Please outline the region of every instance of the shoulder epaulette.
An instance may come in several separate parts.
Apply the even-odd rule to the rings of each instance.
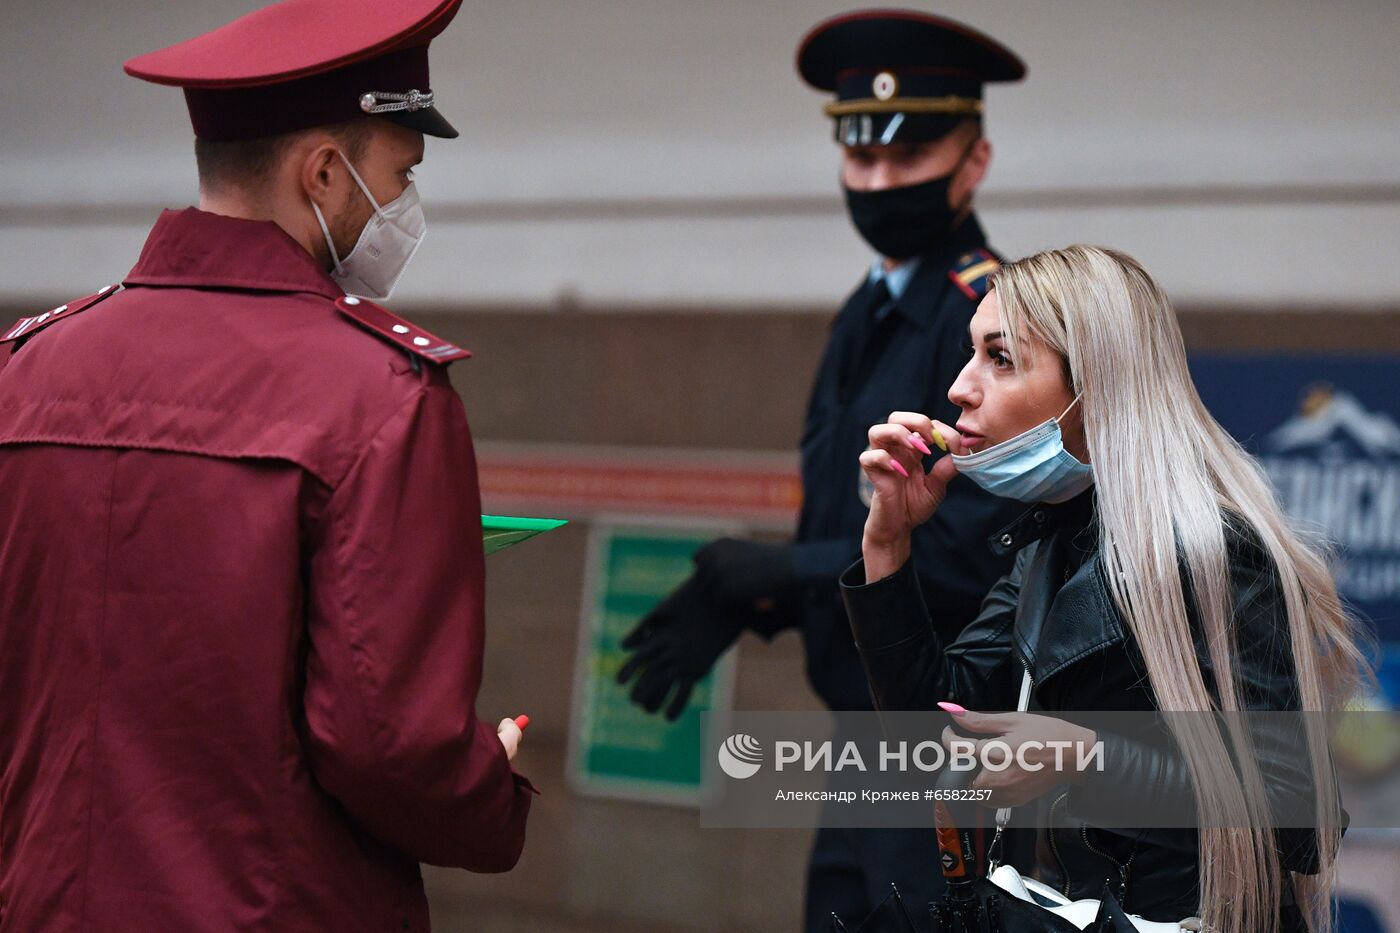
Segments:
[[[92,307],[119,290],[119,284],[102,288],[99,292],[57,307],[36,316],[22,318],[4,332],[0,339],[0,344],[18,340],[32,335],[61,319],[68,319]]]
[[[1000,267],[1001,263],[989,250],[978,249],[961,255],[948,274],[953,283],[971,300],[978,301],[985,295],[988,289],[988,277]]]
[[[432,362],[442,364],[472,356],[471,352],[446,341],[407,321],[369,300],[353,296],[344,296],[336,301],[336,306],[344,315],[374,334],[381,337],[415,355]]]

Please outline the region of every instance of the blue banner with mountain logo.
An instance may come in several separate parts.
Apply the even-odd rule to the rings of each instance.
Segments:
[[[1335,548],[1338,589],[1356,614],[1372,625],[1386,651],[1382,663],[1383,691],[1400,703],[1400,357],[1311,355],[1239,356],[1197,355],[1190,364],[1202,398],[1215,417],[1263,463],[1285,510],[1299,525],[1323,533]]]

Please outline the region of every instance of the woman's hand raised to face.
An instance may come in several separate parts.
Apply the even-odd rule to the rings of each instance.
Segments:
[[[957,471],[950,457],[945,456],[936,461],[926,475],[921,460],[934,448],[964,455],[960,435],[949,426],[913,412],[893,412],[886,423],[876,425],[869,430],[870,448],[859,457],[862,469],[874,486],[870,510],[864,529],[863,548],[868,583],[889,576],[908,560],[910,548],[910,536],[914,528],[929,520],[943,500],[947,485]]]

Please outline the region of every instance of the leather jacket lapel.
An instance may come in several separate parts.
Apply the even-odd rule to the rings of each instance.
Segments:
[[[1050,577],[1036,578],[1035,588],[1048,590],[1054,594],[1041,627],[1033,656],[1032,675],[1038,685],[1083,657],[1124,640],[1124,630],[1101,570],[1100,558],[1096,555],[1085,561],[1062,586],[1052,568]]]
[[[1040,680],[1036,665],[1037,649],[1054,597],[1054,590],[1043,584],[1049,573],[1054,541],[1054,536],[1027,545],[1035,550],[1030,556],[1024,573],[1023,582],[1013,627],[1013,638],[1018,652],[1023,660],[1031,663],[1032,676],[1037,684]]]
[[[1070,538],[1083,532],[1082,522],[1064,522],[1065,510],[1037,506],[991,539],[993,547],[1012,548],[1029,539],[1023,546],[1033,548],[1022,583],[1013,630],[1014,645],[1023,659],[1030,661],[1032,677],[1037,686],[1075,661],[1125,639],[1123,625],[1107,589],[1099,557],[1091,541],[1072,544]],[[1078,567],[1069,559],[1071,548],[1080,547]],[[1092,550],[1088,557],[1081,557],[1084,548]],[[1075,568],[1067,575],[1066,568]]]

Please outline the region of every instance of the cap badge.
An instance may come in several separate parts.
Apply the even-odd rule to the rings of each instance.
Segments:
[[[875,98],[882,101],[888,100],[894,97],[898,91],[898,81],[892,73],[885,71],[876,75],[872,84],[872,91]]]
[[[360,110],[368,114],[403,111],[411,112],[431,108],[434,104],[434,91],[422,92],[415,88],[405,93],[373,91],[364,93],[359,99]]]

